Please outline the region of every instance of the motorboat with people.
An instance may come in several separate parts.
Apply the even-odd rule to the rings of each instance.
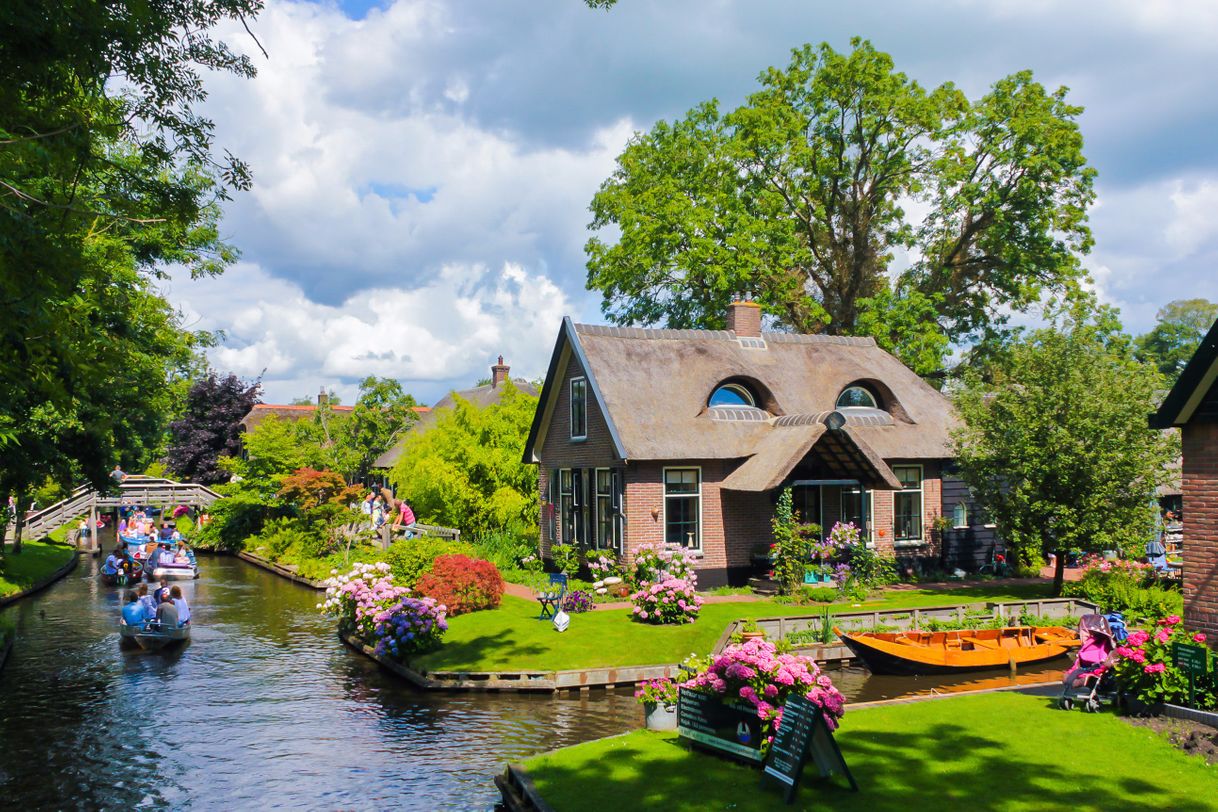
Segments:
[[[139,581],[143,573],[142,565],[133,559],[124,547],[119,547],[106,559],[99,571],[99,577],[103,585],[121,587]]]
[[[848,633],[834,627],[835,632],[845,645],[875,674],[918,676],[936,674],[945,674],[1031,664],[1057,658],[1080,645],[1079,637],[1073,629],[1062,627],[1028,626],[1011,626],[1002,628],[931,632],[914,630],[890,633],[869,632]]]
[[[120,624],[120,644],[134,645],[145,651],[156,651],[169,646],[179,644],[189,640],[191,635],[191,628],[189,623],[177,625],[170,627],[163,627],[154,621],[142,626],[136,625]]]
[[[129,590],[126,594],[119,621],[120,647],[136,646],[145,651],[154,651],[189,641],[191,634],[191,612],[180,585],[163,585],[152,593],[146,585],[141,584],[138,590]]]

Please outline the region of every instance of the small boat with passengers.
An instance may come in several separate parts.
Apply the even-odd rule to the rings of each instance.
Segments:
[[[1059,657],[1080,644],[1076,631],[1065,627],[1012,626],[1003,628],[930,632],[914,630],[890,633],[846,633],[835,627],[834,631],[848,648],[875,674],[898,675],[919,675],[946,674],[1036,663]]]
[[[120,536],[121,540],[126,544],[129,555],[143,567],[144,575],[153,580],[158,581],[162,579],[177,580],[191,580],[199,577],[199,570],[194,552],[185,547],[184,559],[175,555],[172,546],[177,543],[169,540],[151,540],[142,537]]]
[[[190,639],[190,623],[185,623],[172,628],[165,627],[154,621],[142,626],[120,623],[120,644],[125,645],[133,644],[146,651],[156,651],[172,645],[180,644]]]

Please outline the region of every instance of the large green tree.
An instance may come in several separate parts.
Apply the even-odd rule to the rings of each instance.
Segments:
[[[441,410],[427,430],[410,434],[403,456],[390,475],[399,495],[409,503],[420,520],[460,529],[464,535],[476,539],[493,532],[536,533],[538,518],[536,467],[522,463],[523,448],[539,398],[520,391],[508,380],[498,401],[481,407],[457,396],[453,408]]]
[[[1066,556],[1071,552],[1121,549],[1138,556],[1151,531],[1155,516],[1154,494],[1175,454],[1173,437],[1147,427],[1147,416],[1164,381],[1155,368],[1134,358],[1132,343],[1112,311],[1080,301],[1052,312],[1049,327],[1031,331],[1010,344],[983,375],[970,371],[954,400],[964,426],[957,432],[955,453],[965,481],[990,513],[1010,551],[1022,564],[1036,563],[1042,552],[1056,551],[1055,594],[1060,594]]]
[[[593,237],[587,244],[589,288],[602,292],[604,313],[614,322],[721,328],[730,298],[751,291],[776,323],[801,332],[868,333],[923,373],[939,367],[950,342],[965,340],[1004,321],[1006,313],[1070,287],[1084,275],[1078,257],[1092,245],[1085,212],[1093,199],[1093,172],[1084,158],[1077,118],[1082,109],[1067,102],[1065,88],[1047,92],[1026,70],[998,80],[984,96],[972,102],[950,83],[928,90],[895,69],[891,57],[856,39],[847,54],[825,45],[798,48],[786,70],[771,68],[760,76],[761,89],[726,115],[713,100],[699,105],[678,121],[661,123],[633,137],[591,204]]]
[[[1158,311],[1156,326],[1147,333],[1139,336],[1136,341],[1138,358],[1154,364],[1167,378],[1169,384],[1174,383],[1195,352],[1205,335],[1218,318],[1218,304],[1202,298],[1172,301]]]
[[[10,437],[9,452],[0,461],[0,499],[50,475],[63,479],[84,477],[101,486],[110,463],[143,461],[161,442],[182,371],[195,368],[200,338],[188,334],[154,287],[166,264],[183,264],[196,274],[216,273],[236,255],[218,236],[219,201],[250,183],[247,168],[235,158],[213,158],[213,124],[196,110],[204,95],[201,74],[207,70],[252,75],[251,62],[208,34],[223,19],[244,20],[258,11],[262,0],[186,0],[171,3],[15,0],[0,5],[0,160],[0,434]]]
[[[336,400],[320,405],[303,435],[321,448],[321,457],[325,467],[342,473],[349,483],[359,481],[368,474],[375,459],[394,445],[418,419],[414,407],[418,405],[413,396],[405,392],[397,380],[369,376],[360,383],[359,396],[350,412],[338,413],[329,408]]]

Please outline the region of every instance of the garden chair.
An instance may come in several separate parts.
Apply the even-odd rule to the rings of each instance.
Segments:
[[[550,573],[549,578],[549,587],[544,591],[538,593],[536,597],[541,606],[541,612],[538,619],[543,620],[553,619],[555,613],[560,609],[568,588],[568,576],[563,573]]]

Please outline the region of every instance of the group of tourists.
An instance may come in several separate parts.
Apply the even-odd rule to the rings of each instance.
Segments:
[[[377,490],[373,489],[361,503],[361,510],[363,514],[369,517],[370,528],[374,531],[378,531],[393,518],[392,528],[396,530],[406,527],[408,539],[413,536],[413,529],[417,521],[413,511],[405,500],[395,498],[385,489]]]
[[[172,629],[190,623],[190,609],[178,585],[169,586],[168,581],[163,579],[158,587],[150,593],[148,584],[140,584],[136,590],[128,590],[125,597],[126,601],[122,609],[122,622],[126,625],[139,627],[143,629]]]

